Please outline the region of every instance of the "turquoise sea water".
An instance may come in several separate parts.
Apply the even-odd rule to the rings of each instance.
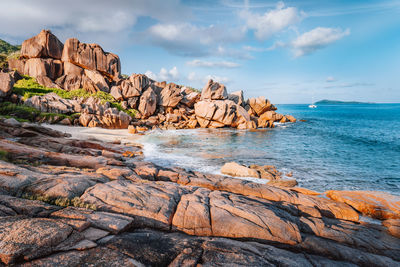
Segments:
[[[250,131],[241,131],[229,129],[206,129],[163,131],[154,131],[143,137],[142,141],[145,145],[145,155],[148,160],[164,166],[176,165],[189,169],[213,173],[219,173],[219,169],[225,162],[234,161],[245,164],[274,165],[281,171],[286,172],[292,171],[300,186],[319,191],[324,191],[329,189],[352,190],[383,190],[400,196],[400,104],[360,104],[356,105],[321,105],[315,109],[311,109],[306,105],[277,105],[279,114],[292,114],[297,118],[307,121],[281,125],[273,129]]]

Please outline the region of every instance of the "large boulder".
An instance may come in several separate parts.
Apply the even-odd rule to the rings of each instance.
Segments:
[[[250,116],[246,110],[242,106],[238,105],[236,107],[236,117],[232,124],[232,127],[243,130],[244,129],[255,129],[258,127],[257,126],[254,121],[252,121]]]
[[[76,38],[69,38],[65,43],[62,55],[62,61],[72,63],[86,69],[92,70],[96,70],[114,80],[119,79],[121,71],[120,60],[118,56],[112,53],[104,52],[102,48],[97,44],[87,44],[79,42]]]
[[[82,82],[82,77],[81,75],[77,75],[71,74],[69,75],[64,75],[58,78],[55,82],[57,85],[65,90],[69,91],[78,89],[83,87]]]
[[[159,105],[166,107],[172,107],[172,108],[176,107],[183,97],[180,93],[181,90],[179,86],[173,83],[170,83],[162,89],[160,95],[159,101]]]
[[[251,177],[260,178],[260,175],[258,171],[254,169],[249,168],[243,165],[241,165],[235,162],[230,162],[224,164],[221,169],[221,173],[236,177]]]
[[[107,82],[101,74],[100,72],[92,70],[85,69],[84,72],[86,76],[87,77],[93,82],[97,90],[95,91],[100,91],[107,92],[107,94],[110,90],[109,86]]]
[[[28,60],[26,59],[22,59],[12,58],[8,60],[8,65],[10,70],[15,70],[19,72],[20,73],[24,73],[25,63]]]
[[[84,72],[84,70],[80,67],[76,65],[69,62],[63,62],[64,69],[64,73],[65,75],[69,75],[82,76]]]
[[[142,92],[147,88],[149,84],[149,80],[148,77],[142,74],[132,74],[129,78],[122,81],[120,87],[121,85],[121,93],[124,99],[128,100],[129,99],[135,97],[140,97]]]
[[[254,98],[250,98],[248,102],[252,110],[259,116],[265,112],[274,109],[269,100],[266,100],[265,97],[261,96],[260,97]]]
[[[63,65],[61,61],[48,58],[49,59],[37,58],[31,58],[26,61],[24,65],[24,69],[23,74],[36,78],[40,76],[46,76],[53,80],[57,79],[58,77],[62,76],[63,70]]]
[[[152,88],[149,87],[142,95],[140,98],[140,102],[138,110],[139,110],[143,117],[148,117],[154,114],[156,110],[157,106],[157,99],[156,95],[152,89]]]
[[[227,126],[231,126],[234,121],[236,117],[236,111],[237,105],[233,101],[227,100],[217,100],[213,101],[199,101],[194,105],[196,117],[201,127],[217,128]]]
[[[237,106],[233,101],[227,100],[217,100],[219,101],[214,101],[214,102],[217,107],[217,108],[212,119],[214,121],[216,121],[222,123],[226,126],[231,126],[236,116],[236,106]]]
[[[14,80],[13,79],[9,73],[6,73],[0,72],[0,97],[5,97],[9,95],[10,94],[14,84]]]
[[[42,30],[39,34],[31,38],[26,40],[22,43],[21,52],[21,56],[25,58],[46,58],[61,59],[63,48],[63,44],[59,41],[57,37],[48,30]]]
[[[182,100],[179,102],[190,108],[193,108],[195,103],[199,100],[200,96],[201,95],[197,92],[190,89],[186,87],[182,87],[181,89],[181,93],[183,96]]]
[[[260,116],[258,119],[258,127],[262,128],[269,127],[267,126],[272,127],[273,125],[273,123],[276,119],[276,113],[273,111],[267,111],[260,115]]]
[[[232,101],[241,106],[243,106],[245,102],[244,99],[243,92],[244,91],[240,90],[229,94],[228,97],[228,99]]]
[[[60,97],[54,93],[50,93],[43,96],[33,96],[25,101],[24,104],[28,106],[33,107],[43,112],[53,113],[68,114],[76,113],[81,112],[81,105],[75,100],[64,99]]]
[[[222,84],[217,83],[219,82],[214,82],[214,81],[210,79],[205,86],[202,91],[201,96],[201,100],[224,100],[228,98],[228,93],[227,95],[226,87]]]

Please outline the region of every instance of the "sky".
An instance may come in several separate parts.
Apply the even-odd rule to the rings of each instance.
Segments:
[[[0,11],[0,38],[16,45],[39,33],[41,29],[50,29],[62,42],[74,36],[82,42],[99,43],[104,50],[119,55],[123,74],[143,73],[156,80],[172,82],[202,89],[209,78],[224,84],[229,92],[243,90],[246,98],[262,95],[277,104],[290,103],[309,103],[322,99],[400,103],[400,0],[394,1],[308,0],[296,1],[216,0],[212,1],[178,0],[18,0],[0,0],[4,2]]]

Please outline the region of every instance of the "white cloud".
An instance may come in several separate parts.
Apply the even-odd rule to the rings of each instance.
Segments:
[[[337,81],[333,76],[329,76],[326,78],[326,82],[333,82]]]
[[[149,70],[145,72],[145,75],[154,80],[159,81],[178,81],[180,78],[179,72],[176,66],[174,66],[174,67],[169,70],[168,70],[165,68],[161,68],[159,73],[157,74]]]
[[[136,23],[139,17],[150,17],[158,21],[167,22],[176,22],[191,17],[190,10],[181,4],[179,0],[163,1],[165,0],[117,0],[113,1],[105,0],[79,0],[57,1],[56,3],[52,0],[12,0],[1,6],[0,13],[1,20],[0,27],[0,36],[20,42],[37,34],[42,29],[51,29],[63,42],[65,38],[74,37],[93,42],[105,41],[112,42],[119,42],[123,43],[127,38],[128,34]]]
[[[244,28],[239,29],[235,28],[231,28],[225,25],[219,25],[199,26],[189,23],[159,23],[148,28],[147,36],[150,40],[152,42],[164,48],[172,53],[184,56],[194,56],[217,55],[227,54],[226,48],[223,52],[219,48],[224,44],[238,42],[244,37],[245,32]]]
[[[349,28],[344,31],[339,28],[328,28],[318,27],[297,37],[292,43],[291,43],[295,57],[298,57],[312,53],[319,49],[323,48],[336,41],[350,34]]]
[[[285,7],[284,2],[279,2],[275,9],[270,10],[263,14],[252,13],[248,8],[240,12],[240,17],[244,19],[248,28],[255,31],[255,36],[260,40],[265,40],[269,38],[273,35],[301,21],[305,16],[305,12],[300,12],[294,7]]]
[[[241,65],[235,62],[225,61],[221,61],[217,62],[207,61],[196,59],[195,60],[189,61],[187,63],[188,65],[198,67],[210,67],[229,68],[236,68],[240,66]]]
[[[224,83],[222,84],[227,84],[231,82],[231,79],[227,77],[224,76],[212,75],[211,74],[203,76],[198,75],[194,72],[188,73],[187,80],[194,83],[200,83],[204,84],[208,82],[209,79],[211,79],[217,82]]]
[[[206,82],[210,79],[212,79],[214,81],[221,83],[226,84],[232,81],[231,80],[231,79],[227,78],[229,77],[222,76],[212,75],[208,75],[204,77],[203,81]]]

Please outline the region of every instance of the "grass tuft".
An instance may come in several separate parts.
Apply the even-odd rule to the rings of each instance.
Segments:
[[[47,195],[35,194],[30,193],[26,193],[22,195],[22,198],[32,200],[36,200],[44,202],[49,204],[58,206],[63,207],[70,207],[70,206],[88,209],[94,210],[98,210],[97,209],[96,205],[88,203],[83,202],[79,197],[75,197],[71,199],[62,197],[51,197]]]
[[[106,104],[104,103],[109,102],[111,107],[117,108],[119,110],[125,112],[133,118],[134,118],[138,110],[132,109],[125,110],[121,105],[111,94],[101,91],[91,93],[83,89],[79,89],[68,91],[62,89],[54,88],[48,88],[38,84],[34,78],[27,76],[23,76],[23,78],[15,83],[13,90],[13,92],[22,97],[24,101],[31,97],[36,95],[40,96],[45,95],[49,93],[54,93],[62,98],[67,99],[71,99],[82,98],[86,99],[90,97],[93,97],[100,100],[101,104]]]

